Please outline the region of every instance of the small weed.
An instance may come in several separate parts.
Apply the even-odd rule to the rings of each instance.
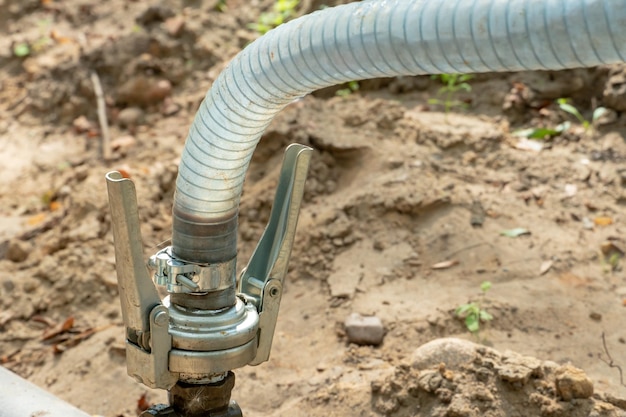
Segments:
[[[227,9],[226,0],[218,0],[217,4],[215,6],[215,10],[221,12],[225,12]]]
[[[259,18],[258,22],[249,24],[248,27],[262,35],[274,28],[284,23],[295,15],[295,10],[299,3],[299,0],[277,0],[274,4],[271,12],[262,13]]]
[[[555,100],[561,110],[574,116],[581,124],[585,130],[587,130],[592,127],[595,122],[608,110],[603,107],[597,107],[593,112],[591,121],[585,119],[577,108],[571,104],[570,105],[569,99],[563,98]]]
[[[438,79],[445,85],[438,90],[438,96],[443,96],[443,99],[432,99],[428,100],[429,104],[438,105],[443,106],[446,114],[449,113],[452,108],[457,107],[467,108],[468,104],[453,97],[459,92],[462,91],[470,92],[472,89],[468,82],[474,76],[470,74],[441,74],[431,76],[432,79]]]
[[[560,135],[569,129],[572,123],[566,121],[558,125],[554,128],[545,127],[524,129],[513,132],[513,136],[524,137],[529,139],[544,140],[549,140],[555,137]]]
[[[22,43],[18,43],[13,46],[13,52],[14,56],[21,58],[28,56],[31,52],[31,49],[28,43],[24,42],[20,42]]]
[[[474,302],[467,303],[460,306],[455,310],[455,315],[460,318],[463,319],[467,329],[473,334],[477,336],[480,329],[480,322],[487,322],[492,320],[493,316],[481,307],[481,301],[473,301]],[[482,302],[486,294],[492,286],[491,282],[485,280],[480,287],[482,292],[481,299]]]
[[[15,57],[23,58],[32,55],[32,54],[41,52],[50,46],[54,43],[53,39],[49,36],[50,28],[52,24],[52,20],[44,19],[37,22],[40,34],[39,38],[31,42],[20,42],[14,45],[12,52]]]
[[[347,87],[336,91],[336,96],[344,97],[348,96],[354,92],[358,91],[360,87],[359,83],[356,81],[351,81],[347,83]]]

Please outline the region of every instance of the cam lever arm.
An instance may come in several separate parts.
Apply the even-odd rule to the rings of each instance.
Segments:
[[[127,338],[132,342],[150,352],[148,337],[150,330],[150,313],[154,307],[161,304],[157,291],[150,277],[144,260],[140,229],[135,187],[132,181],[124,177],[118,172],[113,171],[106,175],[107,184],[115,249],[116,266],[123,319],[127,330]]]
[[[250,364],[257,365],[269,359],[272,341],[282,294],[282,286],[287,270],[294,239],[299,213],[304,191],[304,187],[312,151],[310,147],[298,144],[292,144],[286,149],[278,185],[268,224],[246,268],[242,271],[239,282],[239,291],[250,301],[255,304],[259,313],[259,325],[260,331],[257,355]]]

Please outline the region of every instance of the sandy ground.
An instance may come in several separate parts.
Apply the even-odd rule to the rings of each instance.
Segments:
[[[471,79],[472,90],[454,96],[468,105],[446,113],[428,101],[437,97],[441,83],[426,76],[362,82],[359,91],[339,98],[332,87],[294,103],[276,118],[256,150],[241,202],[239,266],[245,265],[268,219],[283,148],[295,141],[315,149],[270,362],[238,370],[234,396],[248,416],[333,416],[626,415],[626,391],[618,370],[606,361],[626,368],[626,282],[624,273],[626,182],[626,103],[624,67],[602,68],[554,73],[486,74]],[[149,404],[166,400],[163,392],[151,391],[127,377],[104,173],[112,169],[124,170],[137,185],[146,258],[167,242],[171,233],[170,213],[178,160],[191,119],[203,95],[229,59],[258,35],[247,28],[271,3],[227,1],[226,11],[217,11],[212,1],[126,2],[81,0],[72,5],[53,1],[5,2],[0,1],[0,146],[2,181],[0,185],[0,358],[3,365],[89,413],[108,417],[136,415],[138,399],[146,392]],[[416,359],[418,346],[449,336],[482,344],[472,363],[445,367]],[[348,344],[342,323],[352,312],[380,317],[387,331],[380,347]],[[595,397],[567,401],[555,386],[564,364],[582,368],[594,385]],[[97,71],[105,92],[114,159],[104,163],[91,74]],[[605,105],[610,111],[589,131],[557,107],[553,100],[570,97],[588,120],[594,107]],[[473,300],[494,317],[474,336],[454,310]],[[512,133],[521,128],[554,127],[567,119],[573,127],[553,140],[525,142]],[[31,46],[27,57],[14,57],[14,48],[25,41]],[[501,232],[523,227],[524,234],[512,238]],[[308,1],[298,12],[312,11],[320,5]],[[479,289],[485,280],[493,284],[485,295]]]

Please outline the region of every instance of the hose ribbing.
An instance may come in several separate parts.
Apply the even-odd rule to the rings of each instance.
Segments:
[[[623,0],[371,0],[322,10],[287,23],[261,37],[243,50],[217,78],[198,111],[189,133],[180,164],[174,203],[175,212],[173,244],[175,252],[184,257],[190,246],[202,245],[223,256],[231,256],[236,240],[233,234],[226,254],[213,244],[205,242],[188,243],[189,239],[177,238],[177,223],[204,225],[223,222],[236,216],[245,173],[259,139],[276,114],[294,100],[318,89],[354,80],[405,75],[557,69],[593,66],[624,61],[626,56],[626,10]],[[223,246],[223,235],[216,245]]]

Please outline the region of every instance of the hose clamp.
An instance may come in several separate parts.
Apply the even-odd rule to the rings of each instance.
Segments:
[[[230,260],[222,263],[208,264],[203,264],[186,261],[177,258],[173,255],[171,246],[168,246],[149,258],[148,265],[154,272],[154,276],[155,284],[166,286],[168,293],[179,293],[204,292],[220,290],[228,288],[235,281],[236,265],[236,257]]]

